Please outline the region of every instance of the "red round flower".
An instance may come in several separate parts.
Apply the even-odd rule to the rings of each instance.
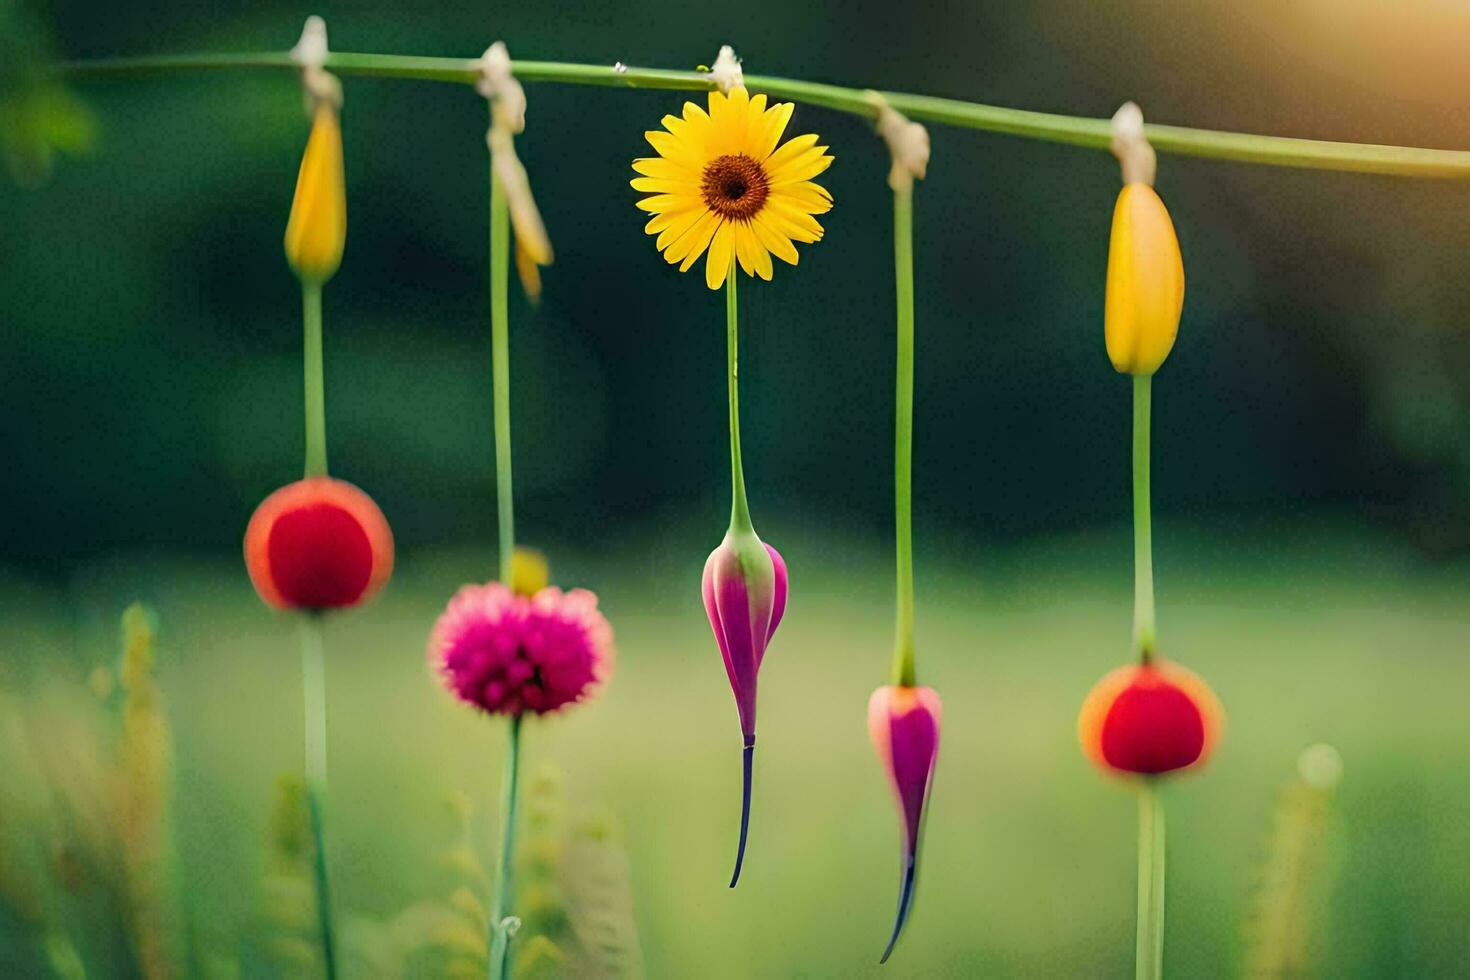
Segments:
[[[1110,672],[1090,691],[1079,714],[1078,729],[1083,752],[1096,764],[1104,769],[1125,773],[1155,775],[1199,765],[1207,759],[1218,740],[1223,723],[1223,709],[1206,683],[1191,671],[1172,663],[1157,660],[1145,665],[1127,665]]]
[[[306,478],[276,490],[259,505],[249,522],[244,543],[246,564],[253,585],[264,602],[281,609],[320,610],[358,605],[376,593],[391,575],[394,551],[391,530],[380,509],[365,493],[350,483],[323,476]]]

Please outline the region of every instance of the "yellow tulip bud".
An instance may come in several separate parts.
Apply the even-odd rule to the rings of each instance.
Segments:
[[[1152,375],[1169,355],[1176,337],[1184,296],[1184,274],[1179,245],[1169,213],[1153,188],[1142,181],[1125,185],[1116,201],[1111,232],[1105,299],[1105,336],[1108,355],[1117,372],[1138,375]]]
[[[343,152],[340,124],[336,107],[326,99],[316,104],[311,131],[303,157],[285,235],[285,251],[289,262],[300,278],[306,282],[322,283],[331,277],[340,265],[346,235],[346,209]]]

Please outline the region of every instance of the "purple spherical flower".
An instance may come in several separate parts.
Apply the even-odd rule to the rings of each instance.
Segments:
[[[587,698],[611,674],[614,658],[611,626],[597,608],[597,596],[586,589],[543,588],[530,597],[516,594],[499,582],[461,587],[438,619],[430,635],[427,657],[447,688],[461,700],[487,712],[513,715],[528,711],[542,715]]]

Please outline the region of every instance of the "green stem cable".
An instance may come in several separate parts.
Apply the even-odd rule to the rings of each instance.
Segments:
[[[916,682],[913,635],[914,607],[912,529],[912,462],[914,363],[914,297],[912,231],[912,186],[910,182],[894,190],[895,264],[897,303],[897,349],[895,427],[895,493],[897,620],[892,680],[895,685],[912,688]]]
[[[1470,179],[1470,151],[1437,149],[1292,138],[1150,124],[1144,128],[1149,142],[1161,152],[1267,165],[1432,178]],[[953,99],[883,91],[881,99],[910,119],[1105,150],[1111,140],[1109,120],[1017,109]],[[706,91],[716,88],[709,74],[703,72],[554,62],[514,61],[511,69],[520,80],[625,88]],[[66,62],[59,66],[60,72],[80,76],[134,75],[179,70],[230,69],[300,70],[287,52],[205,53]],[[340,74],[472,84],[480,78],[479,61],[471,59],[352,53],[330,53],[324,67]],[[866,90],[769,76],[745,75],[748,89],[872,118],[878,113]]]
[[[733,258],[727,277],[726,300],[727,322],[727,360],[732,496],[731,529],[738,531],[752,531],[753,527],[748,507],[741,455],[738,395],[738,330],[737,269]]]
[[[514,852],[518,773],[520,753],[521,714],[510,717],[501,798],[501,844],[497,858],[495,892],[489,921],[490,935],[490,949],[488,961],[488,980],[510,980],[509,948],[512,935],[521,923],[511,915],[512,887],[512,861]]]
[[[325,976],[330,980],[336,979],[335,946],[328,877],[325,824],[325,805],[327,789],[327,774],[325,670],[320,617],[318,613],[306,613],[301,622],[305,740],[306,791],[310,826],[314,844],[313,868],[319,929]]]
[[[1143,665],[1150,665],[1155,651],[1155,606],[1152,567],[1150,461],[1152,375],[1135,375],[1133,381],[1133,444],[1132,451],[1134,510],[1135,585],[1134,635],[1137,651]],[[1162,803],[1154,778],[1145,777],[1139,788],[1139,826],[1136,973],[1138,980],[1159,980],[1162,974],[1165,854],[1165,827]]]
[[[328,473],[325,423],[321,283],[313,281],[302,281],[304,336],[305,473],[307,477],[324,476]]]
[[[1150,483],[1151,375],[1135,375],[1133,381],[1133,444],[1132,449],[1135,573],[1134,643],[1142,663],[1149,664],[1154,656],[1156,637],[1151,532],[1151,488]]]
[[[1139,787],[1139,817],[1136,976],[1137,980],[1158,980],[1162,977],[1165,869],[1165,820],[1161,797],[1155,779],[1146,776]]]
[[[508,203],[503,184],[491,171],[490,240],[490,296],[492,339],[492,359],[499,551],[499,578],[504,585],[512,587],[514,539],[513,486],[512,482],[508,334],[508,272],[509,250]]]

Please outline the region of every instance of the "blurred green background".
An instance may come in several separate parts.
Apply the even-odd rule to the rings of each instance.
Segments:
[[[35,4],[0,1],[0,128],[15,180],[0,180],[0,449],[11,477],[0,483],[0,686],[40,711],[115,657],[115,616],[136,597],[160,610],[162,676],[178,749],[178,828],[191,920],[221,946],[248,941],[274,776],[300,766],[299,682],[293,629],[258,606],[236,555],[257,500],[300,473],[300,305],[280,244],[306,125],[295,80],[285,73],[217,72],[81,83],[43,100],[60,141],[92,143],[43,167],[17,150],[43,58],[287,48],[310,11],[326,16],[336,49],[473,57],[498,38],[519,58],[693,67],[732,42],[751,71],[1101,116],[1132,97],[1159,123],[1447,148],[1470,145],[1470,12],[1431,0],[1208,4],[750,4],[695,9],[669,0],[575,4]],[[557,581],[597,588],[619,635],[619,673],[598,705],[532,731],[530,754],[562,765],[572,798],[613,807],[623,821],[649,975],[846,977],[870,973],[892,910],[897,827],[862,727],[865,696],[885,675],[890,614],[892,303],[890,210],[882,149],[863,120],[799,106],[792,131],[819,131],[835,152],[826,240],[742,298],[744,442],[755,520],[792,566],[792,608],[763,674],[762,747],[750,861],[738,892],[723,889],[737,809],[737,726],[694,583],[723,526],[728,482],[720,298],[658,260],[627,182],[643,133],[685,95],[534,85],[521,148],[558,254],[538,310],[512,297],[518,527],[551,555]],[[1273,169],[1165,156],[1158,185],[1177,222],[1190,286],[1178,346],[1155,386],[1156,557],[1164,648],[1212,680],[1232,716],[1227,744],[1208,774],[1172,786],[1168,962],[1177,976],[1227,976],[1241,968],[1241,925],[1277,789],[1303,745],[1330,740],[1345,755],[1325,975],[1459,976],[1470,893],[1464,694],[1470,681],[1470,347],[1465,184]],[[1127,396],[1102,352],[1102,280],[1117,167],[1105,153],[934,127],[934,161],[916,196],[918,363],[915,493],[921,677],[944,695],[947,724],[918,911],[888,975],[1114,976],[1132,959],[1133,801],[1086,766],[1072,743],[1073,712],[1093,680],[1127,656],[1129,602]],[[348,254],[326,293],[327,423],[334,471],[371,491],[394,525],[401,567],[384,600],[330,627],[333,795],[341,905],[381,917],[432,891],[439,800],[461,787],[479,803],[488,848],[500,729],[453,707],[428,680],[420,657],[429,622],[457,583],[492,575],[494,535],[486,277],[485,105],[466,87],[347,78],[344,118],[350,210]],[[10,931],[6,967],[24,972],[35,952]]]

